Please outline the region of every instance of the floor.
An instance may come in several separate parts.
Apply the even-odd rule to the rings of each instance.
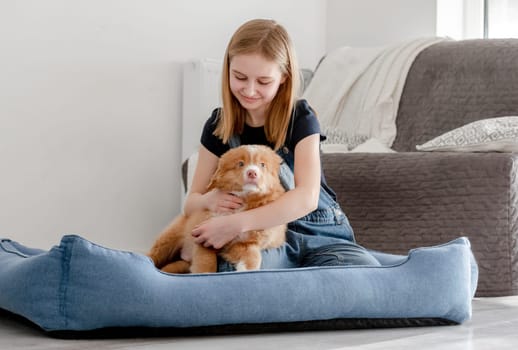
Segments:
[[[252,350],[257,349],[306,349],[316,350],[347,349],[351,348],[358,349],[446,349],[450,350],[461,349],[500,349],[518,349],[518,296],[514,297],[476,298],[473,302],[473,316],[471,320],[459,326],[450,326],[407,328],[360,330],[331,331],[327,332],[318,331],[301,333],[275,333],[255,335],[247,335],[192,337],[168,337],[123,339],[75,340],[63,340],[51,338],[36,329],[6,315],[0,316],[0,349],[32,349],[37,350],[50,349],[54,350],[65,349],[94,349],[98,350],[113,349],[169,349],[176,348],[184,350],[197,349],[223,349],[227,350],[240,349]]]

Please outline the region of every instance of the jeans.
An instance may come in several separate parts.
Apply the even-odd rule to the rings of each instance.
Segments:
[[[363,247],[351,241],[333,237],[305,234],[288,229],[286,233],[286,241],[281,247],[262,251],[262,258],[261,269],[276,269],[319,266],[336,266],[359,265],[380,266],[379,261],[367,250]],[[235,266],[218,257],[218,272],[235,271]]]
[[[286,233],[286,241],[281,247],[262,251],[262,260],[261,269],[275,269],[318,266],[335,266],[358,265],[380,266],[379,261],[366,249],[355,242],[353,230],[346,216],[335,201],[323,188],[320,194],[319,205],[317,209],[306,216],[288,224],[288,229]],[[218,263],[218,271],[222,272],[235,270],[233,265],[219,258]]]

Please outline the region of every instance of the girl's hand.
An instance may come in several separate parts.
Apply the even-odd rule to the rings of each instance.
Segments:
[[[239,235],[240,231],[239,225],[233,220],[231,216],[217,216],[204,221],[193,229],[192,234],[196,243],[208,248],[219,249]]]
[[[205,194],[207,204],[206,206],[211,212],[219,214],[228,214],[233,212],[237,209],[241,208],[243,204],[243,200],[241,198],[227,192],[225,192],[215,189]]]

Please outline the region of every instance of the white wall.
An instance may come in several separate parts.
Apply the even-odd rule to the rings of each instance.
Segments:
[[[313,68],[325,51],[340,45],[377,45],[418,35],[434,33],[435,15],[434,0],[349,1],[329,0],[218,0],[18,0],[0,2],[0,237],[8,237],[33,247],[50,248],[65,233],[77,233],[100,244],[121,249],[146,251],[160,230],[180,211],[181,67],[187,60],[206,57],[221,58],[230,35],[243,21],[256,17],[274,18],[285,25],[292,36],[302,66]],[[199,138],[199,130],[192,133]]]
[[[63,234],[76,233],[103,245],[128,250],[146,251],[158,233],[180,210],[180,158],[181,64],[192,58],[221,57],[231,33],[244,21],[256,17],[275,18],[291,31],[303,66],[314,66],[324,50],[325,26],[325,4],[318,0],[265,0],[258,2],[235,0],[83,0],[18,0],[0,2],[0,235],[36,247],[47,248],[56,243]]]
[[[394,43],[403,40],[419,37],[436,36],[436,0],[342,0],[328,0],[327,9],[327,34],[326,47],[328,51],[341,46],[377,46]]]

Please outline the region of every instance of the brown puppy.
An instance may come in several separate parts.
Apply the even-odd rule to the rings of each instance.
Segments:
[[[166,272],[177,273],[200,273],[217,271],[217,254],[221,255],[224,259],[234,264],[237,271],[259,269],[261,264],[261,249],[279,247],[285,240],[286,225],[279,226],[264,230],[249,231],[241,234],[218,251],[204,247],[195,243],[191,233],[194,227],[212,216],[217,214],[207,211],[197,212],[189,216],[182,214],[177,217],[173,221],[158,238],[148,255],[153,261],[156,267]],[[281,158],[269,147],[257,145],[246,145],[229,150],[220,158],[217,169],[208,186],[208,190],[217,189],[228,192],[241,197],[245,201],[242,210],[253,209],[273,201],[281,196],[285,191],[279,180],[279,173]]]

